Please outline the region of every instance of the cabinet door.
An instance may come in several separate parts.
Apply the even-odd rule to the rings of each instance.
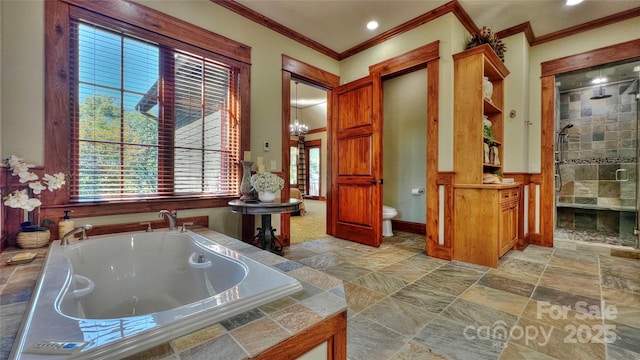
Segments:
[[[498,256],[501,257],[514,246],[517,240],[518,228],[518,201],[513,201],[501,204],[501,208],[499,222],[499,252]]]
[[[498,235],[498,257],[503,256],[509,249],[509,239],[511,235],[510,222],[510,203],[502,203],[500,206],[499,220],[498,224],[499,228]]]

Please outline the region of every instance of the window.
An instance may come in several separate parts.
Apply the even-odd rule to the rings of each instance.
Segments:
[[[295,187],[297,187],[298,180],[297,178],[298,150],[297,142],[295,142],[295,145],[290,145],[290,170],[289,168],[290,175],[289,173],[290,184]]]
[[[238,78],[236,70],[206,57],[167,47],[129,35],[121,31],[77,20],[75,26],[77,37],[71,41],[73,56],[78,59],[71,73],[76,75],[72,108],[77,109],[77,113],[72,113],[71,130],[72,165],[75,170],[71,199],[78,201],[91,201],[195,194],[232,195],[238,193],[237,166],[233,166],[238,155],[238,135],[235,103]]]
[[[110,208],[111,213],[138,212],[142,209],[152,210],[163,206],[163,201],[172,201],[173,209],[226,205],[226,198],[238,196],[241,171],[238,166],[239,154],[248,147],[248,123],[250,48],[185,22],[137,4],[126,2],[124,7],[102,2],[88,2],[80,8],[62,1],[46,1],[46,93],[47,107],[45,131],[56,134],[45,138],[45,160],[54,170],[69,173],[69,193],[52,199],[54,204],[79,205],[105,201],[120,202],[123,206]],[[59,35],[68,33],[68,43],[59,41]],[[156,201],[142,206],[139,199]],[[59,91],[65,87],[69,88],[69,92]],[[83,213],[91,216],[91,209]]]

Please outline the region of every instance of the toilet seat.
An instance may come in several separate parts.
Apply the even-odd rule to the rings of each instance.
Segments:
[[[395,208],[387,206],[383,206],[383,212],[382,210],[383,218],[389,217],[387,218],[391,218],[397,215],[397,211]]]

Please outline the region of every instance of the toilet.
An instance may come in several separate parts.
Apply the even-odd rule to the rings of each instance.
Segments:
[[[396,209],[392,207],[387,206],[383,206],[382,215],[383,220],[382,223],[382,236],[387,237],[393,236],[391,219],[395,217],[398,214]]]

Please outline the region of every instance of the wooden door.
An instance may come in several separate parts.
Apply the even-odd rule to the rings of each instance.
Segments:
[[[337,237],[376,247],[380,245],[382,237],[382,186],[381,99],[382,95],[380,78],[370,76],[341,86],[334,91],[334,108],[331,123],[331,201],[332,211],[330,219],[332,234]]]

